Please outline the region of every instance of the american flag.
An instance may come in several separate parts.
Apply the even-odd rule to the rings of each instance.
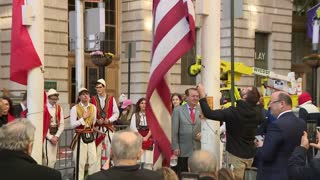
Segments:
[[[168,165],[172,154],[171,147],[171,121],[170,96],[171,94],[169,85],[166,79],[166,74],[175,63],[186,53],[193,47],[195,40],[195,17],[193,4],[191,0],[153,0],[153,21],[154,25],[152,51],[152,59],[149,82],[146,95],[147,103],[146,113],[148,122],[152,135],[156,142],[156,146],[154,156],[154,163],[160,164],[163,157],[159,155],[162,154],[165,159],[165,165]]]

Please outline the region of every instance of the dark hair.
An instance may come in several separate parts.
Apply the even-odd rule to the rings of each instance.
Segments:
[[[27,92],[26,90],[23,96],[22,101],[26,101],[27,99]]]
[[[95,86],[99,85],[103,85],[101,86],[105,87],[102,83],[98,82],[97,83],[96,81]]]
[[[172,100],[174,96],[177,96],[181,102],[180,101],[180,106],[182,104],[183,100],[181,95],[177,93],[173,93],[171,96],[170,100],[171,104],[171,108],[174,109],[174,104],[173,106]]]
[[[136,112],[140,112],[141,111],[140,106],[139,106],[142,101],[147,99],[143,97],[144,98],[141,98],[137,101],[136,106]]]
[[[9,111],[7,111],[11,114],[9,115],[14,115],[14,112],[12,100],[11,101],[10,97],[6,96],[3,96],[2,99],[4,99],[8,101],[9,105]]]
[[[283,101],[287,104],[287,105],[292,106],[292,100],[290,96],[288,94],[281,92],[280,94],[279,92],[278,99],[278,100]]]
[[[189,92],[190,90],[199,91],[195,88],[189,88],[185,90],[185,95],[188,96],[189,96]]]
[[[252,90],[249,90],[247,93],[247,95],[246,102],[250,104],[251,105],[256,106],[260,99],[260,94],[258,90],[255,86],[251,86]]]

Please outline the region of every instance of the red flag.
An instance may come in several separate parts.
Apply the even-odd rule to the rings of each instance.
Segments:
[[[22,25],[22,5],[24,4],[24,0],[13,0],[12,13],[12,21],[11,44],[11,49],[10,72],[10,80],[25,85],[27,85],[28,72],[34,68],[42,65],[41,61],[34,47],[30,37],[26,26]]]
[[[154,164],[158,159],[161,152],[165,159],[165,165],[169,165],[170,158],[172,154],[171,147],[171,134],[170,91],[169,87],[165,79],[165,75],[174,64],[186,53],[193,47],[195,40],[195,31],[194,8],[191,0],[153,0],[153,8],[154,30],[152,53],[152,62],[150,72],[150,77],[146,95],[147,103],[146,115],[147,115],[148,124],[150,128],[157,145],[154,156]]]

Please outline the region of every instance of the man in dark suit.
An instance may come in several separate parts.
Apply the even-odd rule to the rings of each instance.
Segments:
[[[61,180],[61,176],[60,172],[50,168],[44,166],[38,165],[36,161],[30,156],[32,150],[35,128],[28,119],[17,119],[5,125],[0,128],[0,175],[1,179],[19,180],[24,179],[30,179]]]
[[[300,145],[300,138],[303,134],[303,131],[306,130],[306,125],[305,121],[296,117],[292,111],[292,101],[290,96],[285,92],[279,91],[273,93],[270,98],[269,107],[271,109],[271,113],[278,118],[268,126],[267,131],[265,135],[264,141],[257,141],[256,144],[258,148],[256,154],[257,152],[257,157],[261,163],[259,167],[257,176],[259,180],[288,180],[288,160],[291,154],[296,146]]]
[[[12,115],[16,118],[26,118],[27,104],[27,91],[23,96],[23,97],[22,101],[18,104],[13,105],[13,108],[12,106],[14,114]]]
[[[200,149],[201,143],[200,145],[201,134],[200,107],[198,106],[199,98],[199,94],[196,88],[190,88],[185,91],[185,93],[187,100],[186,104],[175,108],[173,112],[172,119],[172,148],[174,151],[174,155],[178,157],[178,162],[176,171],[179,176],[181,172],[188,172],[188,159],[192,154],[194,150]]]
[[[139,133],[128,130],[122,130],[116,132],[113,137],[111,144],[111,154],[114,166],[107,170],[103,170],[94,174],[88,176],[87,180],[103,180],[107,179],[118,180],[128,179],[141,180],[160,180],[164,178],[161,175],[154,171],[146,169],[140,169],[140,165],[136,161],[140,159],[142,152],[142,138]]]

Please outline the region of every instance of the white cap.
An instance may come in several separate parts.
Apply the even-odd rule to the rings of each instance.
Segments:
[[[101,79],[97,80],[97,83],[101,83],[105,88],[106,86],[106,84],[104,79]]]
[[[127,99],[128,99],[126,95],[125,94],[121,94],[119,97],[118,101],[120,102],[118,103],[121,103],[125,101]]]
[[[54,89],[49,89],[49,91],[47,93],[48,98],[49,96],[54,95],[59,96],[59,93]]]
[[[85,91],[90,92],[85,88],[80,88],[78,91],[79,96],[83,91]]]

